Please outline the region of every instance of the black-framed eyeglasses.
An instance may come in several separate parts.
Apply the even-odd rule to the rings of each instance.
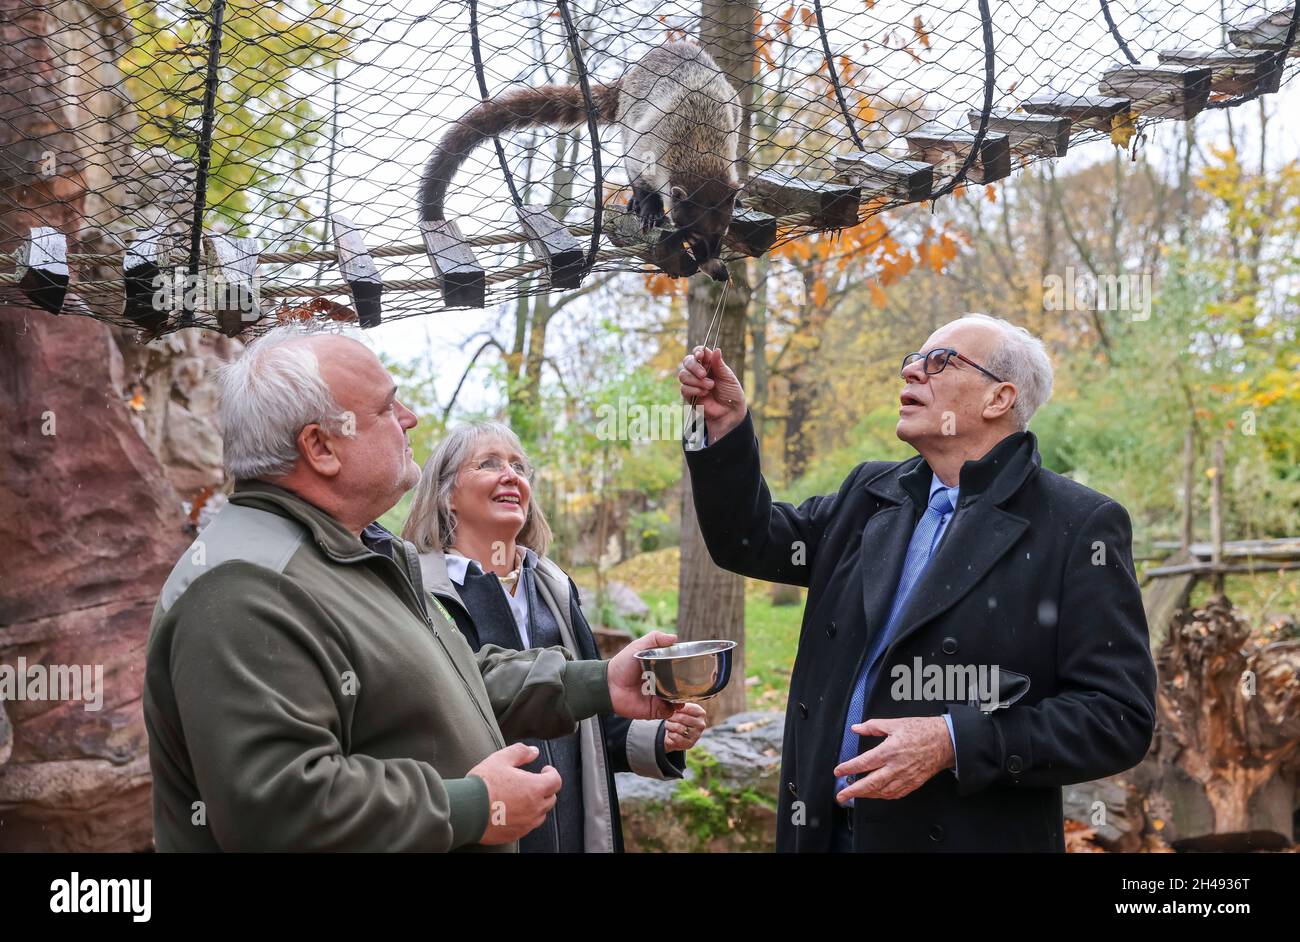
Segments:
[[[470,463],[470,469],[477,471],[485,471],[496,474],[500,474],[505,470],[507,463],[500,456],[490,456]],[[513,461],[508,465],[517,477],[531,480],[535,470],[525,462]]]
[[[929,375],[935,375],[943,371],[953,357],[957,358],[998,382],[1007,382],[953,348],[936,348],[925,353],[918,352],[909,354],[904,357],[900,373],[904,373],[908,366],[920,360],[924,360],[925,373]]]

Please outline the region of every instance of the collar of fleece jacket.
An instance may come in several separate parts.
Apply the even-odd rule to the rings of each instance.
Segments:
[[[244,481],[236,484],[231,500],[235,503],[289,516],[305,525],[311,531],[314,541],[326,555],[340,562],[353,562],[374,552],[392,558],[392,545],[398,540],[395,536],[377,523],[367,525],[360,539],[325,511],[291,492],[275,485],[260,481]]]

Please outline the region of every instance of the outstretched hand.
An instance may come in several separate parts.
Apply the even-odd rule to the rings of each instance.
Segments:
[[[674,706],[649,692],[642,662],[634,656],[638,651],[669,646],[677,641],[676,636],[654,630],[624,647],[610,662],[608,670],[609,691],[614,712],[629,719],[666,719],[674,713]]]

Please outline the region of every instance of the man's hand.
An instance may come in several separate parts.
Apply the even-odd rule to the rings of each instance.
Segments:
[[[697,346],[684,360],[678,374],[682,398],[687,401],[698,399],[697,404],[703,413],[710,441],[716,442],[741,423],[746,415],[746,404],[743,389],[735,374],[723,360],[720,348]]]
[[[479,777],[487,785],[489,801],[489,823],[479,843],[486,845],[498,845],[516,841],[543,823],[547,814],[556,803],[556,796],[562,784],[558,771],[548,764],[537,774],[519,768],[536,759],[540,751],[536,747],[515,743],[488,756],[466,774]]]
[[[843,804],[852,798],[899,799],[911,793],[939,772],[955,766],[955,757],[946,722],[942,716],[889,719],[870,719],[851,728],[861,736],[886,736],[884,741],[868,751],[837,766],[832,773],[837,777],[869,772],[836,794],[836,801]]]
[[[705,709],[698,704],[689,702],[678,705],[676,711],[665,721],[666,727],[664,746],[665,752],[677,752],[689,749],[699,742],[700,737],[707,725]]]
[[[614,712],[621,716],[632,719],[665,719],[674,713],[673,704],[645,692],[646,680],[643,676],[643,665],[635,656],[636,652],[652,648],[664,647],[676,643],[676,636],[654,631],[629,644],[610,660],[608,671],[608,684]]]

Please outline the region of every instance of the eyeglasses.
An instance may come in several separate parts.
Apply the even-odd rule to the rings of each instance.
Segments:
[[[943,371],[953,357],[957,358],[973,367],[998,382],[1007,382],[952,348],[936,348],[925,353],[911,353],[904,357],[900,373],[904,373],[907,367],[920,360],[925,360],[924,369],[926,374],[935,375]]]
[[[475,462],[471,462],[470,469],[477,471],[484,471],[496,474],[504,473],[508,463],[498,456],[490,456]],[[525,462],[519,461],[511,461],[508,465],[514,474],[521,478],[531,480],[535,469]]]

